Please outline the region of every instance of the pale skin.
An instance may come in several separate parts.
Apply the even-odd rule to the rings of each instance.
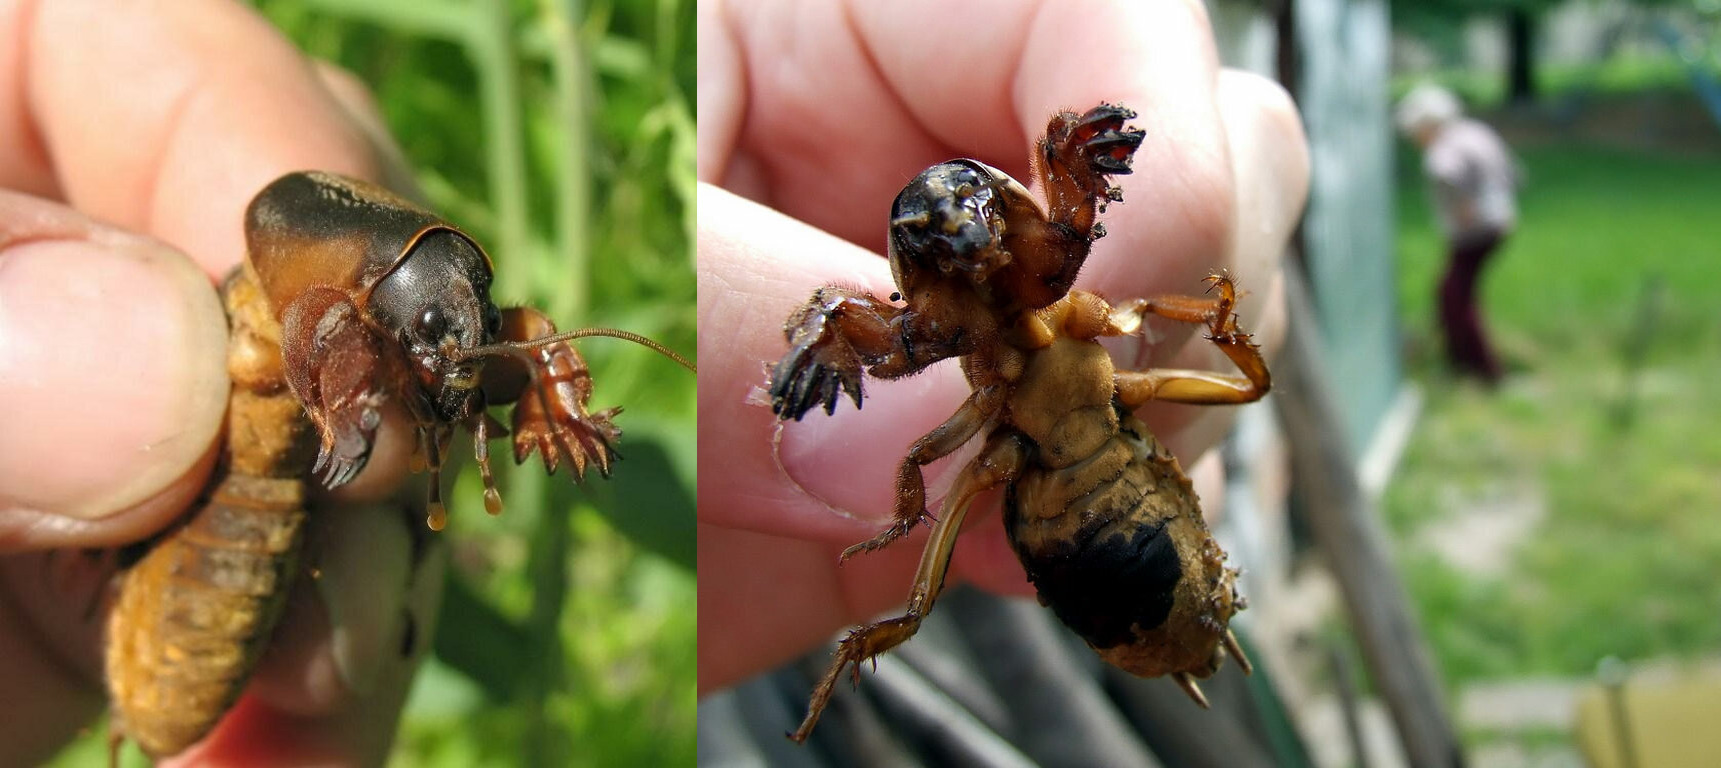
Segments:
[[[0,0],[0,205],[0,403],[0,556],[0,677],[6,690],[31,693],[0,699],[0,764],[38,764],[87,725],[105,705],[99,657],[100,622],[85,613],[104,573],[75,551],[132,542],[162,528],[186,509],[209,475],[226,398],[225,323],[213,284],[243,258],[243,208],[262,185],[288,171],[314,167],[388,183],[395,155],[364,89],[347,75],[315,66],[250,10],[226,0],[150,4]],[[279,647],[266,659],[247,696],[209,739],[166,765],[375,764],[385,756],[418,656],[400,657],[397,617],[408,607],[424,622],[435,619],[437,557],[413,568],[399,498],[417,498],[422,490],[401,490],[411,442],[390,423],[367,471],[343,491],[331,541],[367,541],[362,554],[334,545],[322,562],[324,600],[308,589],[292,601]],[[330,625],[346,629],[347,652],[333,652]]]
[[[925,543],[924,526],[891,546],[836,564],[842,550],[879,534],[892,521],[894,479],[911,443],[951,417],[971,392],[949,362],[895,383],[867,379],[864,411],[846,405],[786,426],[776,442],[776,418],[752,391],[764,383],[763,366],[785,354],[782,322],[821,285],[837,282],[884,300],[894,289],[882,255],[890,202],[906,180],[933,163],[970,156],[1026,180],[1028,149],[1053,112],[1110,101],[1135,108],[1146,137],[1130,175],[1117,178],[1126,200],[1100,217],[1110,235],[1098,242],[1075,286],[1116,302],[1139,296],[1198,293],[1206,273],[1227,267],[1246,293],[1237,311],[1270,353],[1283,331],[1277,278],[1282,247],[1302,207],[1308,161],[1295,112],[1283,93],[1263,80],[1218,68],[1205,18],[1196,3],[990,4],[984,12],[952,6],[910,13],[892,3],[802,4],[794,14],[765,1],[700,4],[700,207],[701,457],[721,457],[721,465],[702,465],[699,505],[700,606],[699,687],[704,693],[739,681],[827,642],[836,632],[901,605]],[[948,583],[972,582],[1000,592],[1031,593],[996,518],[993,496],[982,494],[950,564]],[[1133,336],[1113,348],[1124,368],[1176,367],[1230,372],[1229,363],[1185,323],[1149,320],[1153,344]],[[1225,409],[1153,405],[1142,411],[1151,429],[1190,465],[1226,429]],[[925,467],[929,500],[934,509],[965,454]]]

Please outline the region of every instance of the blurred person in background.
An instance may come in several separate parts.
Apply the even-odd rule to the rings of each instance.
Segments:
[[[1448,265],[1439,290],[1438,309],[1449,361],[1459,375],[1475,375],[1490,384],[1497,384],[1503,374],[1501,365],[1484,332],[1476,300],[1477,286],[1482,269],[1515,227],[1517,219],[1516,192],[1522,177],[1516,160],[1498,133],[1482,122],[1464,117],[1458,97],[1442,87],[1425,83],[1414,88],[1398,105],[1395,119],[1400,130],[1423,151],[1423,166],[1447,243]]]

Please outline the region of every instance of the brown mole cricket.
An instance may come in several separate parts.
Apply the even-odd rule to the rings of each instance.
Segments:
[[[1127,173],[1144,133],[1124,127],[1133,111],[1104,103],[1083,113],[1054,114],[1030,159],[1033,176],[1046,193],[1045,206],[1003,172],[968,158],[933,165],[913,179],[894,200],[887,254],[898,291],[888,302],[839,286],[822,286],[784,325],[790,349],[771,372],[772,409],[782,419],[800,419],[817,405],[830,414],[844,391],[860,407],[863,373],[888,380],[909,375],[956,356],[973,391],[953,416],[913,444],[897,475],[894,523],[876,537],[845,550],[842,559],[888,545],[925,520],[933,525],[903,615],[856,628],[843,639],[792,740],[804,741],[815,726],[845,668],[875,657],[912,637],[940,593],[961,523],[974,496],[991,487],[1007,486],[1004,522],[1011,542],[1043,603],[1108,662],[1140,676],[1170,675],[1200,706],[1207,703],[1194,679],[1213,675],[1228,650],[1248,672],[1248,662],[1227,624],[1244,603],[1179,464],[1132,412],[1149,400],[1196,404],[1235,404],[1257,400],[1271,388],[1267,365],[1232,313],[1238,295],[1229,276],[1209,275],[1209,296],[1158,296],[1112,305],[1093,293],[1070,289],[1094,242],[1105,233],[1095,217],[1122,194],[1107,177]],[[1137,333],[1146,314],[1205,326],[1211,341],[1240,369],[1241,376],[1183,369],[1118,370],[1097,338]],[[922,468],[982,434],[984,446],[959,473],[936,518],[927,512]]]
[[[643,344],[692,369],[681,356],[639,335],[599,327],[558,334],[549,318],[530,308],[499,309],[491,300],[492,262],[475,240],[433,214],[375,185],[330,174],[300,171],[275,180],[252,201],[246,215],[247,258],[221,286],[230,324],[229,371],[232,381],[224,450],[205,492],[185,519],[148,545],[143,557],[121,574],[107,629],[106,676],[113,708],[113,748],[129,736],[154,758],[177,754],[204,737],[237,699],[269,640],[297,571],[306,517],[307,479],[319,474],[328,489],[344,485],[366,465],[387,402],[399,403],[415,425],[418,456],[431,471],[428,524],[439,531],[445,523],[438,473],[457,424],[472,431],[489,513],[502,509],[488,460],[487,441],[509,433],[486,412],[487,406],[512,404],[513,454],[522,463],[536,449],[551,474],[565,461],[579,480],[590,466],[607,477],[620,433],[611,421],[618,409],[587,412],[593,380],[570,339],[609,335]]]

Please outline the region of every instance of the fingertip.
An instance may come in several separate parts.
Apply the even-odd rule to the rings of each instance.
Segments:
[[[155,3],[40,2],[21,73],[32,96],[31,118],[52,161],[52,174],[69,202],[94,216],[169,241],[203,265],[209,275],[222,275],[244,256],[243,213],[249,200],[263,185],[289,171],[316,168],[372,179],[380,177],[378,152],[366,133],[322,83],[303,55],[256,10],[240,3],[206,1]],[[126,87],[112,87],[123,74]]]
[[[315,71],[324,88],[343,112],[348,120],[360,130],[379,156],[378,168],[382,185],[417,200],[423,197],[404,152],[390,131],[373,94],[365,82],[350,71],[327,61],[313,60]]]
[[[1222,71],[1216,94],[1231,159],[1236,215],[1231,240],[1231,261],[1247,276],[1276,270],[1287,240],[1300,218],[1309,189],[1310,160],[1307,142],[1295,104],[1281,85],[1263,76],[1235,70]]]
[[[57,515],[75,521],[95,521],[137,506],[179,484],[206,462],[224,416],[229,383],[225,368],[226,320],[220,301],[204,273],[186,257],[155,241],[90,225],[65,208],[9,194],[0,203],[0,424],[0,529],[15,524],[17,514]]]

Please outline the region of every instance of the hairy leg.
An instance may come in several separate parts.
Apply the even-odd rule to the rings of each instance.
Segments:
[[[815,688],[804,720],[790,738],[801,743],[809,736],[826,706],[843,671],[852,665],[852,678],[858,683],[860,664],[904,642],[914,634],[941,591],[960,527],[972,499],[984,490],[1009,482],[1018,474],[1027,456],[1027,448],[1015,434],[994,434],[978,457],[965,467],[955,487],[946,499],[937,523],[923,553],[904,615],[855,628],[843,639],[827,672]]]

